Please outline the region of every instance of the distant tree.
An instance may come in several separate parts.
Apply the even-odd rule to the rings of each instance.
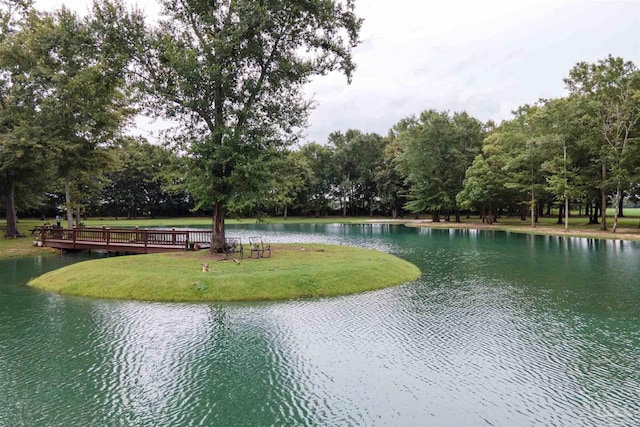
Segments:
[[[38,90],[25,76],[34,71],[38,65],[33,61],[33,54],[22,42],[28,27],[37,21],[38,17],[32,7],[32,1],[2,0],[0,4],[0,198],[4,203],[7,226],[5,234],[14,238],[20,235],[17,225],[17,211],[19,207],[26,209],[33,208],[40,204],[44,192],[37,191],[51,178],[51,168],[46,155],[44,134],[32,125],[37,109],[37,101],[40,97]]]
[[[376,172],[382,164],[387,140],[375,133],[367,133],[354,141],[356,151],[360,153],[357,159],[356,166],[358,178],[357,183],[358,199],[362,201],[362,205],[367,207],[369,216],[373,216],[379,197]]]
[[[576,96],[582,103],[584,110],[595,118],[602,140],[601,160],[603,181],[602,190],[602,229],[606,231],[607,182],[614,191],[613,205],[617,209],[622,199],[622,190],[629,185],[631,173],[628,160],[631,149],[630,145],[639,143],[632,135],[640,120],[640,72],[634,63],[610,55],[606,59],[593,63],[579,62],[571,70],[565,83],[571,94]],[[618,224],[618,210],[616,209],[612,231],[616,231]]]
[[[121,38],[119,33],[104,25],[104,21],[116,21],[122,10],[107,2],[99,2],[95,4],[93,15],[81,18],[64,7],[52,13],[30,11],[27,17],[28,21],[10,36],[12,46],[20,48],[10,50],[11,54],[3,62],[11,67],[12,88],[23,88],[22,106],[28,105],[32,113],[28,120],[23,121],[24,134],[30,134],[29,140],[36,141],[47,150],[47,164],[57,166],[59,174],[64,175],[68,226],[72,226],[73,210],[80,208],[79,200],[73,197],[72,181],[84,178],[103,169],[111,160],[106,149],[133,111],[128,107],[129,102],[125,76],[126,67],[131,56],[131,42]],[[85,186],[79,182],[75,187],[75,193]]]
[[[180,136],[198,174],[193,176],[191,187],[201,206],[213,207],[212,230],[212,251],[220,250],[225,244],[224,218],[226,208],[252,187],[263,170],[258,164],[265,161],[265,153],[291,143],[296,138],[296,130],[304,126],[311,103],[303,97],[302,87],[313,76],[340,69],[350,80],[354,67],[350,50],[357,45],[361,20],[354,15],[354,1],[316,0],[297,2],[274,0],[258,2],[250,0],[223,0],[212,2],[196,0],[171,1],[161,0],[165,18],[158,27],[148,32],[147,40],[140,49],[139,64],[144,77],[142,84],[152,96],[147,106],[181,122]]]
[[[548,155],[546,149],[557,140],[555,135],[547,134],[540,131],[539,121],[540,107],[527,105],[519,108],[515,113],[514,119],[502,125],[500,129],[505,158],[505,164],[504,169],[507,174],[506,186],[517,190],[522,194],[528,194],[529,198],[528,203],[531,215],[531,226],[536,227],[541,194],[546,190],[547,177],[542,167]]]
[[[354,195],[354,186],[357,179],[356,156],[359,154],[354,151],[350,141],[360,136],[362,134],[357,130],[350,129],[344,133],[337,131],[331,133],[328,138],[328,144],[331,148],[332,154],[331,165],[333,174],[334,184],[332,193],[339,201],[342,217],[346,217],[349,206],[353,203]]]
[[[300,148],[299,152],[306,161],[311,170],[311,174],[309,180],[306,184],[307,192],[304,196],[303,206],[307,209],[314,212],[316,217],[321,215],[322,210],[329,208],[329,197],[334,181],[333,169],[331,163],[333,155],[331,149],[323,145],[316,143],[308,143]]]
[[[480,149],[482,142],[482,123],[464,113],[457,113],[452,116],[447,112],[438,112],[434,110],[423,111],[418,118],[404,119],[400,125],[401,131],[397,134],[401,148],[398,158],[398,166],[405,177],[410,189],[406,206],[411,212],[431,212],[434,221],[440,221],[440,214],[444,209],[448,213],[452,211],[456,213],[456,221],[460,220],[456,199],[456,195],[462,190],[465,172]]]
[[[400,146],[393,128],[388,136],[381,162],[376,168],[376,179],[377,191],[380,198],[382,206],[390,212],[393,219],[396,219],[401,216],[402,208],[406,203],[406,195],[408,188],[405,184],[405,179],[398,169],[396,160],[400,151]]]
[[[162,214],[170,214],[175,208],[177,203],[174,199],[183,200],[184,183],[180,186],[176,181],[176,168],[179,162],[175,153],[165,147],[149,143],[145,139],[127,137],[121,139],[117,144],[117,166],[113,171],[106,173],[107,184],[102,193],[103,207],[116,216],[124,216],[128,218],[134,218],[140,215],[149,215],[153,217]]]
[[[456,200],[460,207],[464,209],[476,209],[480,211],[483,222],[490,224],[494,222],[496,214],[495,209],[499,204],[500,200],[500,194],[504,185],[504,174],[492,168],[488,161],[482,155],[478,155],[474,160],[472,164],[467,170],[463,188],[456,196]]]
[[[506,148],[503,134],[500,127],[492,126],[490,132],[484,139],[482,151],[474,160],[466,172],[462,190],[456,196],[456,200],[462,209],[476,209],[480,211],[483,222],[491,224],[496,220],[499,209],[508,207],[519,202],[518,193],[507,186],[507,174],[505,170],[506,163],[509,157],[505,152]]]
[[[383,158],[384,146],[385,142],[381,136],[374,133],[364,133],[355,129],[350,129],[345,132],[334,132],[329,135],[329,145],[333,151],[333,158],[331,163],[334,169],[335,179],[336,184],[334,193],[339,198],[343,217],[347,215],[349,206],[355,212],[359,205],[363,208],[367,208],[369,216],[373,215],[377,193],[375,173]]]
[[[262,199],[267,200],[268,205],[275,210],[281,213],[284,219],[287,219],[290,206],[299,207],[300,203],[300,195],[307,193],[307,186],[312,178],[312,170],[306,158],[298,151],[285,151],[278,156],[273,158],[269,165],[269,170],[265,178],[269,180],[267,194]]]
[[[540,130],[548,139],[547,151],[541,168],[546,174],[547,185],[546,190],[553,194],[560,203],[559,210],[558,223],[564,222],[565,230],[569,230],[570,200],[579,194],[579,188],[578,169],[576,161],[579,157],[577,151],[581,149],[575,130],[579,113],[572,98],[560,98],[562,99],[547,100],[543,102],[539,114],[540,118],[538,123]],[[564,211],[564,221],[561,215]]]

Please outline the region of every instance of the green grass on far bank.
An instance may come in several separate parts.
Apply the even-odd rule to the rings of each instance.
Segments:
[[[331,245],[310,245],[290,244],[272,246],[273,256],[269,258],[240,260],[239,264],[231,260],[222,261],[212,257],[208,251],[114,257],[82,262],[50,272],[31,281],[29,285],[45,290],[62,294],[102,298],[162,301],[247,301],[310,298],[350,294],[398,285],[417,278],[421,273],[414,265],[391,255],[368,249]],[[202,272],[201,263],[209,263],[210,272]]]
[[[573,211],[569,221],[570,225],[568,233],[564,232],[564,225],[557,223],[557,215],[540,217],[537,228],[531,228],[529,219],[522,221],[517,217],[501,217],[491,227],[486,227],[476,215],[468,218],[462,217],[463,224],[449,222],[431,223],[429,214],[420,216],[425,222],[416,225],[443,228],[451,227],[484,228],[534,234],[551,234],[575,237],[584,237],[606,239],[640,240],[640,208],[626,208],[624,211],[625,217],[619,219],[620,232],[600,231],[600,224],[588,224],[588,218],[578,215]],[[84,222],[86,226],[94,227],[105,226],[114,228],[121,227],[211,227],[211,217],[155,218],[119,219],[104,217],[102,218],[90,218]],[[21,219],[19,225],[20,232],[28,237],[15,239],[0,238],[0,258],[40,255],[50,253],[48,249],[34,247],[29,230],[44,223],[39,219]],[[391,222],[389,217],[290,217],[286,220],[279,217],[268,217],[261,221],[266,223],[311,224],[329,224],[333,223],[360,224],[372,221],[383,222]],[[237,219],[231,218],[226,220],[226,224],[254,224],[258,221],[254,218]],[[393,222],[415,222],[416,216],[407,215],[403,218]],[[613,223],[613,209],[607,209],[609,231]],[[4,221],[0,221],[0,226],[6,225]],[[54,219],[48,219],[49,223],[54,223]]]
[[[36,225],[42,225],[43,221],[32,219],[27,220],[20,220],[18,227],[19,231],[26,237],[16,238],[3,238],[4,234],[4,227],[6,225],[6,221],[0,221],[0,226],[3,227],[0,231],[0,258],[8,258],[21,257],[52,254],[57,252],[47,248],[37,247],[34,246],[34,236],[32,236],[29,230],[33,229]]]
[[[117,219],[113,217],[95,217],[83,221],[84,225],[90,227],[99,227],[103,226],[115,228],[121,227],[126,228],[137,226],[141,228],[150,227],[210,227],[212,218],[206,217],[155,218]],[[21,219],[18,224],[18,229],[26,237],[16,238],[3,238],[4,229],[0,229],[0,258],[8,258],[51,254],[55,253],[48,249],[33,246],[34,236],[31,236],[30,230],[37,226],[41,226],[45,221],[38,219]],[[369,218],[359,217],[349,218],[327,217],[316,218],[312,217],[292,217],[287,219],[279,218],[265,218],[260,222],[269,223],[288,223],[292,224],[307,223],[364,223]],[[229,218],[224,223],[229,224],[255,224],[259,221],[254,218]],[[46,218],[47,223],[55,225],[55,218]],[[0,220],[0,227],[6,226],[6,221]],[[61,221],[61,225],[66,227],[66,221]]]

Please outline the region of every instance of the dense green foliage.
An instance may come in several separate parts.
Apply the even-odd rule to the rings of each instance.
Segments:
[[[266,164],[280,150],[296,141],[296,131],[305,125],[310,103],[303,95],[302,87],[315,75],[322,75],[335,70],[344,72],[349,79],[355,67],[352,61],[351,49],[356,46],[361,22],[353,13],[354,5],[352,1],[341,2],[332,0],[296,2],[277,0],[222,0],[214,2],[160,0],[165,18],[158,26],[147,31],[138,53],[141,82],[148,95],[149,106],[166,117],[177,120],[181,126],[176,135],[180,147],[187,152],[190,165],[188,177],[190,187],[200,207],[213,209],[212,250],[224,247],[224,226],[225,210],[234,205],[244,206],[248,195],[268,194],[270,189],[265,187]],[[290,189],[280,188],[276,196],[286,202]]]
[[[341,216],[431,214],[433,219],[460,220],[461,212],[480,214],[484,222],[492,223],[502,215],[529,218],[533,226],[553,209],[567,226],[570,210],[587,216],[589,222],[607,229],[605,209],[615,207],[613,232],[625,207],[640,202],[640,73],[634,63],[610,56],[594,63],[576,63],[565,80],[568,96],[521,106],[502,124],[483,123],[464,112],[426,110],[398,121],[385,136],[354,129],[333,132],[327,140],[296,144],[311,106],[300,91],[312,76],[338,70],[352,78],[352,48],[357,45],[361,22],[354,14],[352,1],[269,2],[237,1],[163,1],[165,20],[151,28],[137,12],[127,12],[117,1],[99,0],[90,15],[83,19],[64,9],[51,13],[38,12],[27,0],[0,0],[0,188],[7,219],[7,234],[17,236],[16,213],[48,217],[74,211],[77,222],[85,215],[135,218],[141,216],[179,216],[195,212],[213,217],[214,246],[223,240],[225,216],[337,215]],[[124,126],[137,108],[176,120],[178,126],[158,145],[124,135]]]
[[[109,258],[78,263],[43,275],[30,282],[31,286],[63,294],[107,298],[166,301],[237,301],[278,300],[300,298],[313,298],[350,294],[402,284],[420,277],[420,271],[414,265],[391,255],[368,249],[326,245],[279,245],[271,249],[276,253],[272,258],[254,259],[245,259],[238,264],[231,261],[218,261],[203,251],[177,254],[159,254]],[[209,265],[209,271],[203,272],[201,266],[204,262]]]

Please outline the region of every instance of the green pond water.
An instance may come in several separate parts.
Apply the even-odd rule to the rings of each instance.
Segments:
[[[416,264],[424,273],[420,279],[398,287],[340,298],[253,304],[179,304],[100,300],[58,296],[26,287],[28,278],[85,258],[69,256],[0,260],[0,426],[416,426],[588,426],[635,425],[640,419],[640,247],[638,243],[534,236],[497,232],[417,229],[385,225],[257,225],[229,227],[227,234],[242,237],[261,234],[266,241],[339,243],[375,248],[395,254]]]

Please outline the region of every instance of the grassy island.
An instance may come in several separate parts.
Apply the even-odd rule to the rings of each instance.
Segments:
[[[75,264],[50,272],[31,281],[30,286],[61,294],[102,298],[162,301],[248,301],[298,299],[352,294],[401,284],[419,277],[421,271],[412,264],[391,255],[374,250],[334,245],[287,244],[283,245],[272,245],[273,256],[269,258],[235,260],[224,260],[205,251],[115,257],[92,260]],[[203,271],[202,264],[208,264],[209,271]]]

